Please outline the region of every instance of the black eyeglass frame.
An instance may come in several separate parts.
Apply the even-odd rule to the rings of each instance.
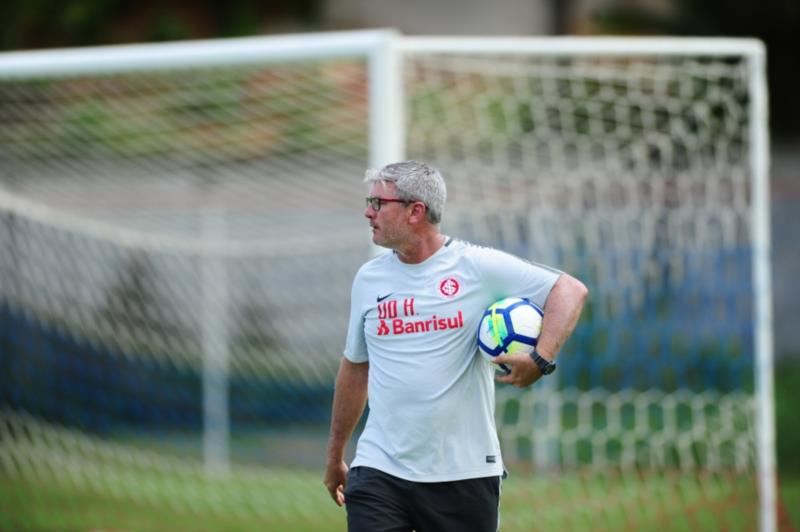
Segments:
[[[367,207],[371,207],[375,212],[379,212],[381,210],[382,204],[387,203],[403,203],[407,205],[414,202],[412,201],[395,198],[385,198],[369,196],[365,198],[365,202]]]

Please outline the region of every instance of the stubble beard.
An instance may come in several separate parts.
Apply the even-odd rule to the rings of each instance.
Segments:
[[[378,233],[373,233],[373,243],[379,246],[389,249],[397,250],[402,240],[401,236],[398,232],[391,230],[387,231],[385,227],[382,227]]]

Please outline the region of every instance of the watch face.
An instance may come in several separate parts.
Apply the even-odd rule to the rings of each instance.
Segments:
[[[556,368],[556,363],[547,360],[540,355],[535,351],[530,355],[534,360],[538,366],[542,375],[548,375],[554,372]]]

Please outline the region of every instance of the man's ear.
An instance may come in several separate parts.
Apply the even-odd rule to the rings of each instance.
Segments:
[[[424,203],[420,202],[413,202],[409,222],[414,224],[423,222],[426,218],[427,207]]]

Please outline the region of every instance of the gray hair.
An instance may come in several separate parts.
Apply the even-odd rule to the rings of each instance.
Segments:
[[[441,220],[447,195],[445,182],[439,170],[427,163],[411,160],[389,164],[377,170],[373,169],[367,170],[364,181],[368,183],[379,182],[391,182],[395,184],[398,198],[409,201],[419,201],[425,204],[427,208],[427,220],[433,224],[439,224]]]

